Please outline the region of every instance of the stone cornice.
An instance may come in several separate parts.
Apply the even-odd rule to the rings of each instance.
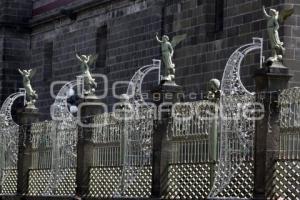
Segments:
[[[83,2],[81,1],[64,0],[65,5],[61,3],[57,4],[57,8],[53,3],[50,6],[48,12],[45,7],[43,8],[44,12],[44,14],[34,11],[32,11],[40,14],[35,14],[35,16],[31,19],[29,24],[32,27],[58,19],[65,16],[60,12],[62,8],[70,10],[75,14],[82,11],[92,8],[109,3],[113,0],[87,0]],[[120,0],[115,0],[118,1],[122,1]],[[35,9],[36,10],[40,8]]]

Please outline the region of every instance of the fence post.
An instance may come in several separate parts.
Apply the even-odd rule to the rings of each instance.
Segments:
[[[254,172],[254,199],[267,199],[268,186],[272,177],[273,169],[275,163],[278,158],[279,150],[279,139],[280,135],[279,118],[278,98],[280,91],[288,87],[288,83],[291,76],[288,69],[282,66],[282,67],[265,66],[265,67],[260,69],[256,71],[255,75],[257,98],[258,102],[263,103],[265,111],[263,119],[256,121],[255,137]]]
[[[182,87],[175,84],[171,84],[163,83],[156,89],[152,91],[152,101],[157,105],[158,116],[157,114],[158,119],[155,122],[153,134],[153,148],[152,159],[152,179],[151,198],[162,198],[164,190],[167,186],[166,184],[167,182],[169,160],[171,153],[172,147],[171,149],[170,144],[168,141],[168,128],[172,118],[171,113],[172,107],[174,103],[179,102],[182,92]]]
[[[31,166],[32,154],[30,137],[31,139],[31,127],[32,123],[35,123],[39,121],[39,114],[37,109],[30,109],[26,108],[20,113],[20,117],[19,142],[19,148],[17,166],[17,195],[20,196],[26,195],[28,193],[29,185],[29,170]]]
[[[218,138],[218,117],[215,117],[210,123],[209,138],[209,153],[210,171],[210,186],[212,189],[213,185],[215,176],[216,165],[217,157],[218,144],[217,146]],[[217,114],[215,115],[217,116]]]
[[[88,98],[83,99],[83,103],[79,106],[78,119],[79,124],[78,131],[77,156],[76,180],[76,195],[80,197],[84,196],[89,194],[90,170],[91,165],[92,167],[93,157],[93,143],[92,139],[93,133],[93,123],[94,116],[101,112],[100,104],[100,100],[96,98],[90,98],[86,97]]]
[[[127,150],[127,146],[126,143],[128,140],[128,128],[126,125],[127,121],[126,123],[127,112],[126,109],[128,109],[127,105],[125,104],[130,103],[125,101],[127,100],[122,100],[124,104],[125,105],[121,105],[116,109],[119,109],[120,113],[120,116],[118,116],[122,119],[120,120],[123,128],[123,132],[121,132],[120,139],[120,163],[117,164],[121,164],[121,170],[124,170],[124,159],[126,155]],[[121,195],[122,195],[121,193],[123,190],[125,185],[125,181],[123,176],[121,174],[122,178],[120,181],[120,185],[117,192]]]

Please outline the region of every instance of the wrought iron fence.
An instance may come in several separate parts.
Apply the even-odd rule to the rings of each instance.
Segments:
[[[120,166],[121,162],[121,150],[120,148],[121,136],[124,129],[124,125],[121,120],[116,119],[113,113],[105,113],[94,117],[94,123],[98,125],[93,129],[93,137],[92,139],[94,144],[93,155],[93,167],[108,166]]]
[[[269,188],[269,197],[272,199],[276,199],[281,198],[289,200],[300,199],[300,182],[299,184],[300,176],[300,88],[292,88],[283,90],[279,98],[280,114],[280,145],[278,161],[276,163],[274,167],[274,172],[273,176],[272,181]]]
[[[50,169],[51,165],[52,153],[51,149],[52,147],[51,132],[54,130],[50,130],[56,127],[55,126],[52,121],[49,121],[37,123],[32,124],[31,132],[31,136],[32,154],[31,169],[35,170],[42,169]]]
[[[300,88],[290,88],[292,89],[287,89],[282,92],[280,96],[279,102],[280,106],[280,144],[279,159],[287,159],[291,160],[296,159],[300,160]]]
[[[219,159],[220,143],[219,111],[215,105],[208,101],[201,101],[191,103],[181,104],[177,106],[173,118],[169,135],[169,139],[172,149],[170,164],[168,172],[168,177],[167,188],[165,192],[165,198],[170,199],[203,199],[207,197],[211,189]],[[249,152],[245,152],[244,147],[239,144],[239,138],[236,136],[239,130],[236,130],[236,133],[232,134],[234,137],[229,138],[233,149],[238,152],[244,152],[243,162],[239,167],[228,185],[219,196],[226,197],[234,197],[250,198],[253,188],[253,151]],[[234,161],[241,158],[237,156],[232,158],[234,163]]]
[[[150,197],[151,181],[151,172],[150,159],[148,159],[144,165],[141,165],[144,159],[142,150],[140,153],[138,146],[142,144],[138,144],[133,141],[141,141],[143,135],[140,132],[150,128],[152,131],[153,127],[144,127],[148,124],[143,122],[148,120],[144,118],[134,119],[125,119],[124,117],[125,111],[118,111],[114,113],[105,113],[94,117],[94,122],[97,126],[93,129],[93,135],[92,139],[94,144],[93,155],[93,165],[90,171],[90,197],[112,198],[118,191],[122,190],[123,196],[132,197]],[[133,181],[127,184],[122,181],[128,178],[124,176],[131,176],[132,180]],[[127,144],[129,140],[131,144]]]
[[[172,147],[172,152],[171,159],[170,163],[174,164],[179,163],[191,163],[210,162],[210,155],[209,140],[209,136],[211,132],[212,124],[213,120],[216,120],[213,110],[214,108],[207,100],[202,102],[197,102],[182,104],[178,104],[174,112],[174,117],[172,122],[171,129],[169,136]]]
[[[176,106],[171,124],[169,126],[168,141],[171,147],[171,151],[165,192],[164,197],[168,199],[184,198],[189,199],[202,198],[206,198],[212,186],[215,170],[218,163],[219,142],[220,132],[218,125],[218,110],[211,104],[207,101],[201,101]],[[134,141],[151,141],[151,132],[145,136],[140,132],[146,132],[153,129],[153,114],[149,116],[144,115],[140,118],[134,118],[130,120],[126,120],[117,117],[121,113],[105,113],[94,117],[94,123],[98,125],[93,129],[92,141],[93,143],[92,163],[90,171],[89,197],[112,198],[122,182],[122,177],[127,176],[131,176],[132,180],[126,187],[122,196],[129,197],[149,197],[151,194],[151,176],[152,172],[150,155],[147,155],[147,159],[141,166],[142,161],[145,157],[138,152],[138,148],[134,148],[138,144]],[[57,131],[67,131],[64,135],[77,133],[68,129],[60,130],[55,121],[45,121],[47,122],[36,123],[32,125],[31,132],[32,158],[31,162],[29,188],[29,195],[42,196],[47,188],[51,174],[53,139],[53,134],[58,134]],[[222,195],[225,197],[234,195],[242,197],[248,197],[245,193],[251,193],[253,176],[252,170],[253,166],[249,159],[249,162],[244,162],[233,177],[231,184],[227,187]],[[56,191],[56,195],[70,195],[74,194],[75,182],[75,169],[66,167],[64,174],[64,179],[57,184]],[[126,155],[125,140],[129,139],[133,142],[129,147],[127,143],[127,148],[131,148],[132,154]],[[124,155],[130,162],[130,170],[124,170]],[[145,144],[140,146],[151,150],[151,146]],[[235,148],[240,150],[244,147],[236,145]],[[126,132],[129,133],[128,138],[124,138]],[[130,174],[134,171],[139,172],[134,175]],[[62,165],[65,166],[63,161]]]
[[[0,174],[1,194],[13,194],[16,192],[17,186],[17,165],[18,149],[18,145],[19,139],[18,141],[19,133],[19,126],[14,125],[12,126],[1,126],[0,129],[0,163]],[[3,123],[3,121],[0,122],[1,123]]]
[[[169,199],[199,199],[206,198],[210,190],[210,184],[213,177],[211,174],[211,169],[215,163],[211,159],[210,155],[211,151],[209,146],[210,144],[210,134],[212,130],[213,121],[217,119],[210,115],[214,113],[208,102],[203,101],[201,102],[185,103],[176,105],[173,111],[173,117],[168,134],[171,147],[171,158],[169,162],[168,174],[166,186],[167,185],[164,198]]]
[[[32,154],[31,161],[31,165],[29,173],[29,195],[42,196],[47,192],[51,178],[52,174],[51,170],[53,161],[53,137],[62,132],[63,130],[64,135],[71,134],[77,134],[77,128],[63,129],[60,128],[58,123],[54,121],[46,121],[32,124],[31,131],[31,148]],[[57,184],[55,191],[57,195],[67,195],[74,194],[75,190],[75,181],[76,171],[74,167],[74,161],[76,164],[76,157],[72,159],[63,159],[61,162],[57,159],[61,168],[61,177]],[[65,152],[60,149],[60,154],[65,154]]]
[[[205,101],[177,105],[172,120],[169,125],[168,140],[171,146],[168,172],[164,198],[169,199],[193,199],[206,198],[210,191],[215,174],[216,167],[218,166],[220,146],[219,142],[220,132],[218,112],[213,105]],[[118,119],[119,113],[106,113],[94,117],[94,121],[97,125],[93,130],[92,140],[93,144],[92,164],[90,171],[89,197],[112,198],[120,184],[124,171],[124,135],[126,131],[134,133],[128,138],[134,141],[141,141],[139,133],[153,129],[153,117],[130,120]],[[279,198],[294,199],[299,198],[299,184],[300,164],[299,160],[300,130],[300,89],[294,88],[283,91],[279,99],[280,109],[280,145],[278,161],[275,165],[273,178],[269,192],[270,198]],[[31,133],[31,147],[32,155],[30,171],[29,195],[42,196],[48,183],[51,173],[53,139],[51,134],[61,131],[66,131],[65,135],[78,133],[72,129],[60,129],[54,120],[32,124]],[[238,144],[238,137],[229,137],[231,146],[235,151],[244,153],[243,161],[229,183],[220,195],[224,197],[234,197],[251,198],[253,186],[253,150],[244,152],[244,147]],[[151,193],[151,159],[148,160],[142,168],[138,168],[140,156],[133,147],[132,151],[137,157],[127,158],[131,159],[132,168],[139,172],[123,193],[125,197],[149,197]],[[61,195],[74,195],[76,169],[65,167],[64,180],[58,182],[56,194]],[[7,183],[2,189],[9,194],[15,192],[16,170],[11,170]],[[61,162],[62,166],[69,166],[68,162]],[[236,156],[233,161],[240,158]]]

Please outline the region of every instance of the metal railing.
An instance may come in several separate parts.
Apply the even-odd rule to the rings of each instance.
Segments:
[[[172,150],[170,163],[174,164],[177,163],[195,163],[208,162],[213,160],[210,154],[216,155],[217,150],[209,147],[215,145],[211,143],[217,143],[217,140],[213,141],[212,142],[213,138],[209,136],[213,134],[217,135],[217,132],[213,132],[213,126],[217,124],[217,115],[214,115],[216,111],[214,106],[208,101],[199,101],[190,103],[178,104],[175,108],[170,132],[169,137],[172,144]]]
[[[105,114],[98,115],[94,117],[94,122],[97,126],[93,130],[93,134],[92,138],[94,146],[93,153],[93,167],[98,166],[120,166],[121,162],[121,152],[120,144],[122,132],[124,128],[122,121],[115,118],[114,113],[103,113]]]
[[[51,167],[52,152],[51,147],[52,149],[51,133],[51,129],[53,129],[53,122],[49,121],[45,121],[45,122],[36,123],[32,124],[31,131],[32,156],[31,167],[31,169],[50,169]]]
[[[279,159],[292,160],[300,159],[300,88],[291,88],[283,91],[280,96],[279,100],[280,108],[280,140]]]

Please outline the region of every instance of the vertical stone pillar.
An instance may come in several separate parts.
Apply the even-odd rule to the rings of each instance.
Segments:
[[[182,87],[175,84],[164,83],[160,85],[157,89],[153,90],[153,101],[157,106],[158,114],[158,118],[155,123],[153,137],[152,170],[152,185],[151,194],[152,198],[161,198],[163,195],[163,188],[166,188],[166,182],[169,162],[172,149],[168,140],[167,136],[168,132],[168,128],[170,124],[171,120],[171,113],[172,107],[174,103],[179,102],[182,91]]]
[[[95,115],[99,114],[101,110],[99,104],[100,100],[94,97],[92,98],[86,97],[88,98],[83,99],[83,103],[80,106],[79,110],[80,118],[79,117],[80,122],[78,126],[78,135],[77,154],[77,158],[76,181],[76,194],[79,198],[89,193],[89,189],[90,175],[89,175],[93,160],[92,161],[93,155],[93,144],[92,140],[93,132],[93,119]]]
[[[256,71],[255,75],[257,98],[258,102],[259,101],[263,104],[265,109],[264,118],[261,120],[256,121],[255,140],[255,158],[254,169],[255,173],[254,182],[254,199],[267,199],[268,185],[272,177],[273,169],[275,163],[278,158],[279,150],[280,129],[279,122],[279,117],[278,96],[282,90],[288,87],[288,80],[292,77],[289,73],[288,69],[281,65],[273,66],[267,66]]]
[[[19,140],[19,149],[17,167],[18,174],[17,175],[17,195],[25,195],[28,193],[29,181],[29,170],[31,166],[32,154],[30,137],[31,139],[31,133],[30,131],[32,123],[35,123],[39,121],[39,114],[37,109],[30,109],[26,108],[20,113],[20,117]]]

